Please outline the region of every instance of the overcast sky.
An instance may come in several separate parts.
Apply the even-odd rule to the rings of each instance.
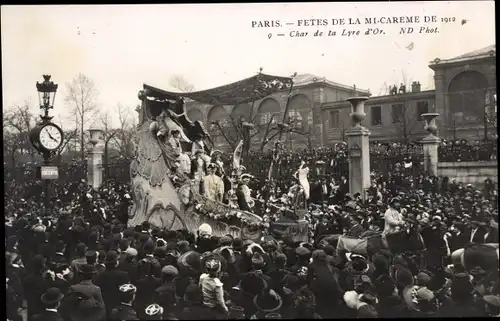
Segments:
[[[94,80],[100,91],[99,100],[102,110],[115,111],[119,102],[132,108],[138,104],[137,93],[145,82],[169,90],[169,78],[176,74],[182,75],[198,89],[207,89],[254,75],[261,66],[264,73],[287,76],[294,72],[314,74],[341,83],[371,90],[372,94],[377,95],[384,83],[393,84],[401,82],[403,70],[409,79],[421,81],[423,89],[433,89],[433,75],[427,64],[436,57],[449,58],[490,45],[495,43],[494,1],[461,1],[451,2],[438,1],[432,2],[245,4],[89,6],[1,6],[3,109],[30,98],[37,103],[35,83],[42,80],[42,74],[48,73],[60,87],[56,100],[54,114],[66,115],[64,99],[64,84],[81,72]],[[455,17],[455,23],[435,23],[430,27],[438,27],[439,34],[398,35],[401,25],[376,25],[385,30],[386,35],[349,37],[291,38],[287,35],[293,30],[307,31],[311,34],[318,29],[326,33],[330,30],[363,30],[375,26],[311,27],[251,28],[251,22],[257,20],[279,20],[283,23],[306,19],[359,18],[403,15],[414,16],[435,15],[439,17]],[[276,37],[279,32],[286,33],[287,37]],[[406,48],[410,43],[414,44],[411,51]],[[273,33],[273,37],[268,40],[268,33]],[[34,113],[38,108],[33,103]]]

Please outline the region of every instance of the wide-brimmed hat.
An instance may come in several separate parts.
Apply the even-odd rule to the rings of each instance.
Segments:
[[[269,313],[278,311],[281,307],[283,302],[281,298],[273,289],[267,289],[256,295],[253,300],[255,307],[259,310],[263,312]]]
[[[88,276],[89,275],[93,275],[97,273],[97,272],[96,268],[92,265],[88,264],[85,264],[77,266],[77,270],[80,274]]]
[[[403,290],[402,294],[404,300],[406,304],[411,310],[430,315],[435,313],[438,308],[436,298],[433,292],[426,287],[412,286],[408,286]]]
[[[51,288],[50,288],[42,295],[40,299],[43,303],[47,305],[51,305],[56,303],[60,301],[64,296],[64,295],[58,288],[54,287],[53,287]]]

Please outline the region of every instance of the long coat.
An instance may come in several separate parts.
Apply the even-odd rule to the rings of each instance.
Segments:
[[[96,285],[100,287],[102,292],[103,299],[106,306],[107,311],[109,312],[119,304],[119,288],[121,285],[129,283],[130,281],[128,273],[124,271],[115,269],[105,271],[99,275],[96,281]]]
[[[218,176],[214,174],[212,175],[206,175],[203,180],[204,186],[205,196],[211,200],[222,202],[223,197],[224,193],[224,183],[222,179]]]
[[[84,280],[78,284],[71,286],[69,291],[72,292],[79,292],[84,294],[95,299],[98,302],[104,307],[104,300],[103,300],[101,288],[93,284],[92,281],[88,280]]]

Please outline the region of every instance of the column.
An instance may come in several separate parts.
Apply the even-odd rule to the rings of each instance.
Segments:
[[[98,190],[101,185],[103,180],[102,167],[104,150],[103,145],[101,139],[101,134],[103,134],[103,131],[99,129],[89,129],[90,135],[90,142],[92,146],[89,150],[88,157],[87,180],[89,185],[93,187],[94,190]]]
[[[350,115],[353,122],[353,126],[346,130],[345,136],[346,136],[349,149],[349,182],[350,194],[361,193],[363,200],[366,199],[365,190],[370,187],[370,165],[369,142],[370,131],[361,125],[362,120],[364,119],[366,115],[364,111],[364,104],[368,97],[364,97],[359,96],[345,99],[351,103],[351,111]]]
[[[424,161],[424,167],[425,171],[431,175],[438,176],[438,149],[441,139],[436,136],[437,130],[436,119],[439,115],[439,113],[427,113],[422,115],[426,124],[425,129],[429,134],[421,140],[422,145],[423,143]]]

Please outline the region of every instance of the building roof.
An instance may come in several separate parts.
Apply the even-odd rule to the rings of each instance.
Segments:
[[[294,77],[294,87],[310,85],[316,83],[324,83],[331,86],[348,90],[352,90],[356,89],[357,92],[363,93],[370,94],[369,90],[358,88],[359,87],[354,88],[354,86],[350,86],[334,82],[329,80],[324,77],[320,77],[309,73],[299,74]]]
[[[491,57],[496,57],[496,44],[494,44],[471,52],[470,52],[451,58],[447,59],[443,59],[437,58],[430,62],[430,65],[433,66],[438,64],[440,65],[454,63],[459,63],[464,62]]]

